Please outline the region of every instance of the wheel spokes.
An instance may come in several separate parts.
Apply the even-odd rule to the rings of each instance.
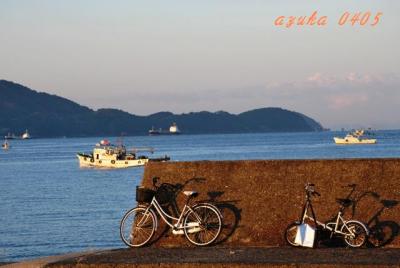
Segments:
[[[366,240],[367,236],[367,235],[363,227],[358,224],[352,223],[351,223],[346,226],[347,232],[345,235],[345,239],[348,244],[353,247],[359,247],[363,245]]]
[[[125,215],[121,224],[120,229],[121,237],[125,244],[131,247],[136,247],[141,246],[145,244],[150,240],[154,233],[156,224],[155,221],[156,220],[151,211],[139,207],[132,210]]]
[[[153,229],[152,219],[149,213],[145,213],[141,212],[137,214],[136,213],[134,223],[133,221],[134,226],[132,234],[132,242],[136,242],[141,243],[147,239],[151,234]],[[137,239],[137,241],[134,240]]]
[[[187,238],[193,243],[197,245],[206,245],[210,243],[216,239],[220,232],[222,223],[218,214],[212,209],[206,206],[202,207],[197,207],[187,215],[185,222],[186,226],[191,223],[198,223],[198,230],[191,230],[189,226],[185,231]]]

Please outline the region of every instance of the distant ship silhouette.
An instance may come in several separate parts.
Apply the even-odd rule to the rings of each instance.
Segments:
[[[158,130],[153,127],[148,131],[149,135],[177,135],[181,134],[180,130],[179,130],[177,125],[174,121],[170,127],[168,131],[166,129],[165,131],[160,128]]]

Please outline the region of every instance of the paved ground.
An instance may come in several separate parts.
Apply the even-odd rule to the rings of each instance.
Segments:
[[[85,251],[63,255],[60,255],[45,257],[30,260],[22,261],[24,262],[8,263],[0,263],[1,268],[37,268],[44,267],[49,264],[64,260],[69,259],[77,258],[81,256],[87,256],[93,253],[101,252],[99,251],[95,251],[91,250],[93,251]]]
[[[349,249],[337,248],[315,249],[293,248],[210,248],[175,248],[167,249],[163,248],[159,249],[151,248],[129,249],[122,249],[92,253],[83,256],[70,258],[55,263],[51,266],[83,264],[152,264],[192,264],[263,264],[280,265],[303,264],[309,265],[314,264],[319,265],[323,264],[359,266],[357,265],[369,265],[376,266],[380,265],[400,267],[400,249]]]
[[[333,248],[315,249],[293,248],[210,248],[156,248],[122,249],[103,251],[90,252],[49,259],[47,263],[42,261],[35,266],[33,262],[14,264],[13,267],[113,267],[400,267],[400,249],[355,249]]]

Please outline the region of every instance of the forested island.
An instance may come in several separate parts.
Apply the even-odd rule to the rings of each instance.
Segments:
[[[214,112],[205,111],[176,114],[169,112],[159,112],[145,116],[136,115],[117,109],[102,109],[94,110],[62,97],[36,91],[19,84],[4,80],[0,80],[0,134],[4,136],[10,133],[21,134],[27,129],[33,137],[73,137],[135,135],[148,135],[148,130],[153,127],[167,129],[174,121],[178,126],[183,134],[249,133],[280,132],[305,132],[322,131],[323,127],[313,119],[303,114],[279,108],[263,108],[252,110],[238,114],[232,114],[224,111]]]

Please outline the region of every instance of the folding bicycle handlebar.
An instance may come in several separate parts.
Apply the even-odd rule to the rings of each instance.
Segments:
[[[317,190],[316,192],[314,188],[315,184],[310,183],[306,183],[305,186],[305,190],[307,194],[308,197],[310,194],[318,196],[321,196],[319,192],[318,194]]]

